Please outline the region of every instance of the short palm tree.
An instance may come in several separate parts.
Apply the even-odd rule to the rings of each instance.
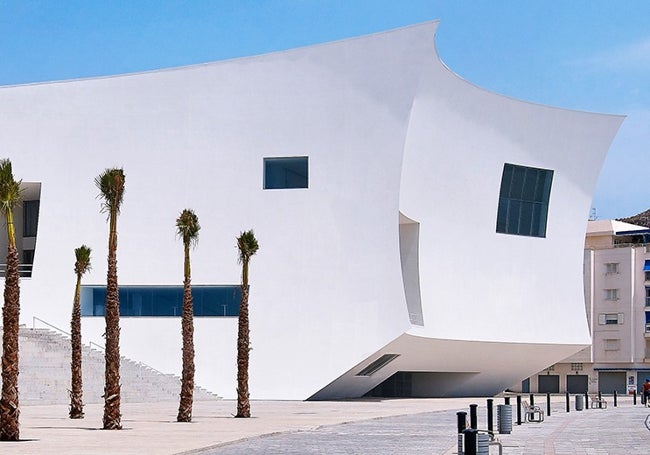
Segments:
[[[258,242],[255,237],[252,229],[241,234],[237,239],[238,254],[238,261],[242,264],[241,301],[238,320],[237,361],[237,413],[235,417],[239,417],[246,418],[250,417],[250,405],[248,380],[250,340],[248,300],[249,295],[248,284],[248,277],[249,263],[252,256],[255,255],[259,248]]]
[[[122,168],[107,169],[95,178],[95,183],[100,191],[99,197],[103,200],[102,212],[108,213],[109,225],[107,291],[105,305],[106,338],[105,351],[105,375],[103,429],[122,429],[121,422],[120,403],[121,399],[120,380],[119,321],[120,316],[119,307],[119,292],[117,276],[117,219],[123,199],[125,187],[125,175]]]
[[[195,367],[194,363],[193,322],[193,303],[191,285],[190,248],[197,244],[200,227],[197,215],[190,209],[184,209],[176,220],[177,234],[183,240],[184,250],[184,288],[182,322],[183,356],[182,378],[179,409],[177,418],[177,422],[191,422],[193,401],[194,379]]]
[[[16,181],[13,175],[11,161],[3,158],[0,162],[0,211],[5,219],[8,239],[8,249],[6,263],[3,316],[2,388],[2,393],[0,401],[0,441],[19,441],[19,401],[18,386],[19,364],[18,348],[20,303],[19,260],[16,244],[13,211],[21,199],[21,181]]]
[[[72,351],[71,360],[71,386],[70,397],[71,401],[70,405],[69,416],[72,419],[79,419],[84,417],[83,407],[82,372],[82,353],[81,330],[80,291],[82,277],[91,267],[90,257],[91,255],[91,248],[83,245],[75,249],[75,258],[76,258],[74,270],[76,275],[76,284],[73,305],[71,323],[71,347]]]

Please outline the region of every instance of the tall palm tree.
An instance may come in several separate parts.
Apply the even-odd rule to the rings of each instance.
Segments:
[[[177,422],[191,422],[192,413],[195,367],[194,363],[193,322],[193,302],[191,288],[190,248],[197,244],[200,227],[197,215],[190,209],[184,209],[176,220],[177,234],[182,238],[184,246],[184,289],[182,322],[183,356],[182,379],[179,408]]]
[[[238,260],[242,265],[242,274],[241,291],[242,295],[238,320],[237,361],[237,394],[238,398],[237,407],[237,413],[235,417],[241,417],[246,418],[250,417],[250,407],[248,377],[249,362],[250,340],[248,301],[249,294],[248,287],[248,275],[249,263],[252,256],[255,255],[259,248],[258,242],[255,237],[252,229],[241,234],[237,239],[238,253],[239,251]]]
[[[20,302],[19,263],[18,253],[16,245],[13,212],[14,208],[19,204],[21,197],[21,182],[14,179],[11,162],[9,159],[1,159],[0,164],[0,211],[4,217],[6,222],[8,241],[8,249],[6,263],[3,315],[2,389],[2,393],[0,401],[0,441],[19,441],[19,402],[18,385],[19,365],[18,346]]]
[[[119,317],[119,293],[117,275],[117,218],[119,214],[125,188],[125,175],[122,168],[107,169],[95,178],[95,183],[100,191],[99,197],[103,200],[101,211],[107,213],[110,225],[109,231],[108,254],[107,289],[105,305],[106,338],[105,351],[105,375],[103,429],[122,429],[121,422],[120,403],[121,399],[120,384]]]
[[[81,330],[80,289],[82,276],[91,269],[90,255],[91,257],[91,248],[83,245],[75,249],[75,258],[76,258],[74,270],[76,275],[76,283],[71,322],[71,347],[72,351],[71,362],[71,386],[70,397],[71,401],[70,405],[69,416],[72,419],[79,419],[84,417],[82,395],[83,397],[82,383],[82,353]]]

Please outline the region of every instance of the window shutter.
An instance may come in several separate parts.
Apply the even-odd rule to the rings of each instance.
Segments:
[[[605,325],[606,323],[606,315],[604,314],[599,314],[599,325]]]
[[[618,323],[619,325],[624,323],[624,313],[618,313]]]

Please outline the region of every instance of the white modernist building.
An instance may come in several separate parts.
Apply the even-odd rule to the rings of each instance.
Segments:
[[[107,167],[123,166],[126,176],[126,192],[119,223],[118,270],[122,296],[121,353],[166,372],[181,372],[181,344],[178,291],[182,284],[182,244],[175,236],[175,219],[184,207],[194,208],[202,225],[198,247],[193,252],[193,284],[197,286],[196,349],[196,383],[226,397],[235,397],[236,285],[240,280],[234,237],[252,227],[261,245],[251,267],[251,392],[253,398],[320,399],[373,395],[412,396],[490,395],[590,345],[582,282],[583,240],[593,190],[603,161],[623,118],[537,105],[490,93],[459,78],[438,59],[434,43],[437,21],[382,33],[260,56],[146,73],[0,88],[0,148],[30,191],[24,208],[21,245],[25,269],[21,297],[23,323],[31,324],[34,316],[66,329],[74,291],[73,250],[83,242],[93,248],[93,270],[84,280],[83,340],[103,343],[102,287],[105,283],[108,226],[92,179]]]

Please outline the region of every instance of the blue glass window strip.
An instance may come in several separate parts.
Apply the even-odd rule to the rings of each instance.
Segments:
[[[182,316],[183,286],[120,286],[119,290],[120,308],[120,316],[127,317],[153,317]],[[195,317],[238,317],[241,298],[241,289],[239,285],[233,285],[211,286],[201,285],[192,287],[193,304]],[[105,312],[106,286],[82,286],[80,300],[82,316],[104,316]]]
[[[517,235],[540,237],[546,237],[546,230],[548,210],[553,174],[553,170],[526,167],[505,163],[503,171],[498,206],[496,232]]]
[[[301,157],[264,158],[264,189],[281,189],[308,188],[308,157],[305,156]]]

